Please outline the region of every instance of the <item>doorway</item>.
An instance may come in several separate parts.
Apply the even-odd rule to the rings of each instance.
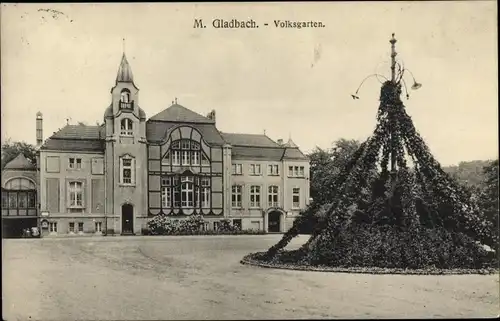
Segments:
[[[133,206],[130,204],[126,204],[122,205],[122,234],[133,234]]]
[[[277,211],[273,211],[268,214],[268,232],[275,233],[280,232],[281,220],[281,212]]]

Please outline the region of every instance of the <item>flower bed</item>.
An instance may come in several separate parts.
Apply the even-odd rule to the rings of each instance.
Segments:
[[[261,235],[266,233],[264,231],[256,230],[243,230],[238,226],[232,225],[230,220],[225,219],[220,221],[218,229],[214,230],[206,229],[205,227],[207,223],[202,216],[191,216],[187,219],[181,220],[173,220],[165,215],[159,215],[148,222],[149,235]]]

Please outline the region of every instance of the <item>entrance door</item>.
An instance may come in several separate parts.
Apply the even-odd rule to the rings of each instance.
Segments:
[[[281,218],[281,212],[277,211],[273,211],[268,214],[268,232],[280,232]]]
[[[133,234],[133,206],[130,204],[124,204],[122,207],[122,234]]]

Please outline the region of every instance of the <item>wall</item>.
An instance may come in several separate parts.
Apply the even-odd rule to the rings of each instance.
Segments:
[[[49,220],[53,219],[86,220],[99,219],[104,217],[105,188],[104,181],[104,159],[102,153],[80,152],[68,152],[40,151],[40,187],[39,192],[40,198],[40,209],[42,213],[48,212],[48,216],[42,217]],[[78,181],[83,183],[83,212],[79,213],[71,213],[69,208],[68,189],[68,185],[70,181]],[[82,169],[69,169],[69,157],[82,158]]]

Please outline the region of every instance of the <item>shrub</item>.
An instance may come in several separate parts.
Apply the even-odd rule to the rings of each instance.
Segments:
[[[441,228],[429,229],[420,227],[406,230],[391,226],[373,226],[362,224],[352,224],[342,229],[335,237],[324,234],[319,235],[314,241],[314,246],[294,251],[281,251],[273,258],[268,256],[264,260],[282,264],[287,264],[293,262],[305,265],[339,267],[368,267],[410,269],[427,269],[432,268],[449,269],[460,268],[477,269],[497,266],[498,261],[495,253],[487,251],[477,242],[463,233],[451,232]]]
[[[229,219],[224,219],[220,221],[219,228],[216,230],[206,230],[205,228],[207,221],[200,215],[194,215],[184,220],[173,220],[165,215],[158,215],[148,222],[149,234],[154,235],[229,235],[252,234],[264,234],[264,231],[254,230],[242,230],[237,226],[233,225]]]

